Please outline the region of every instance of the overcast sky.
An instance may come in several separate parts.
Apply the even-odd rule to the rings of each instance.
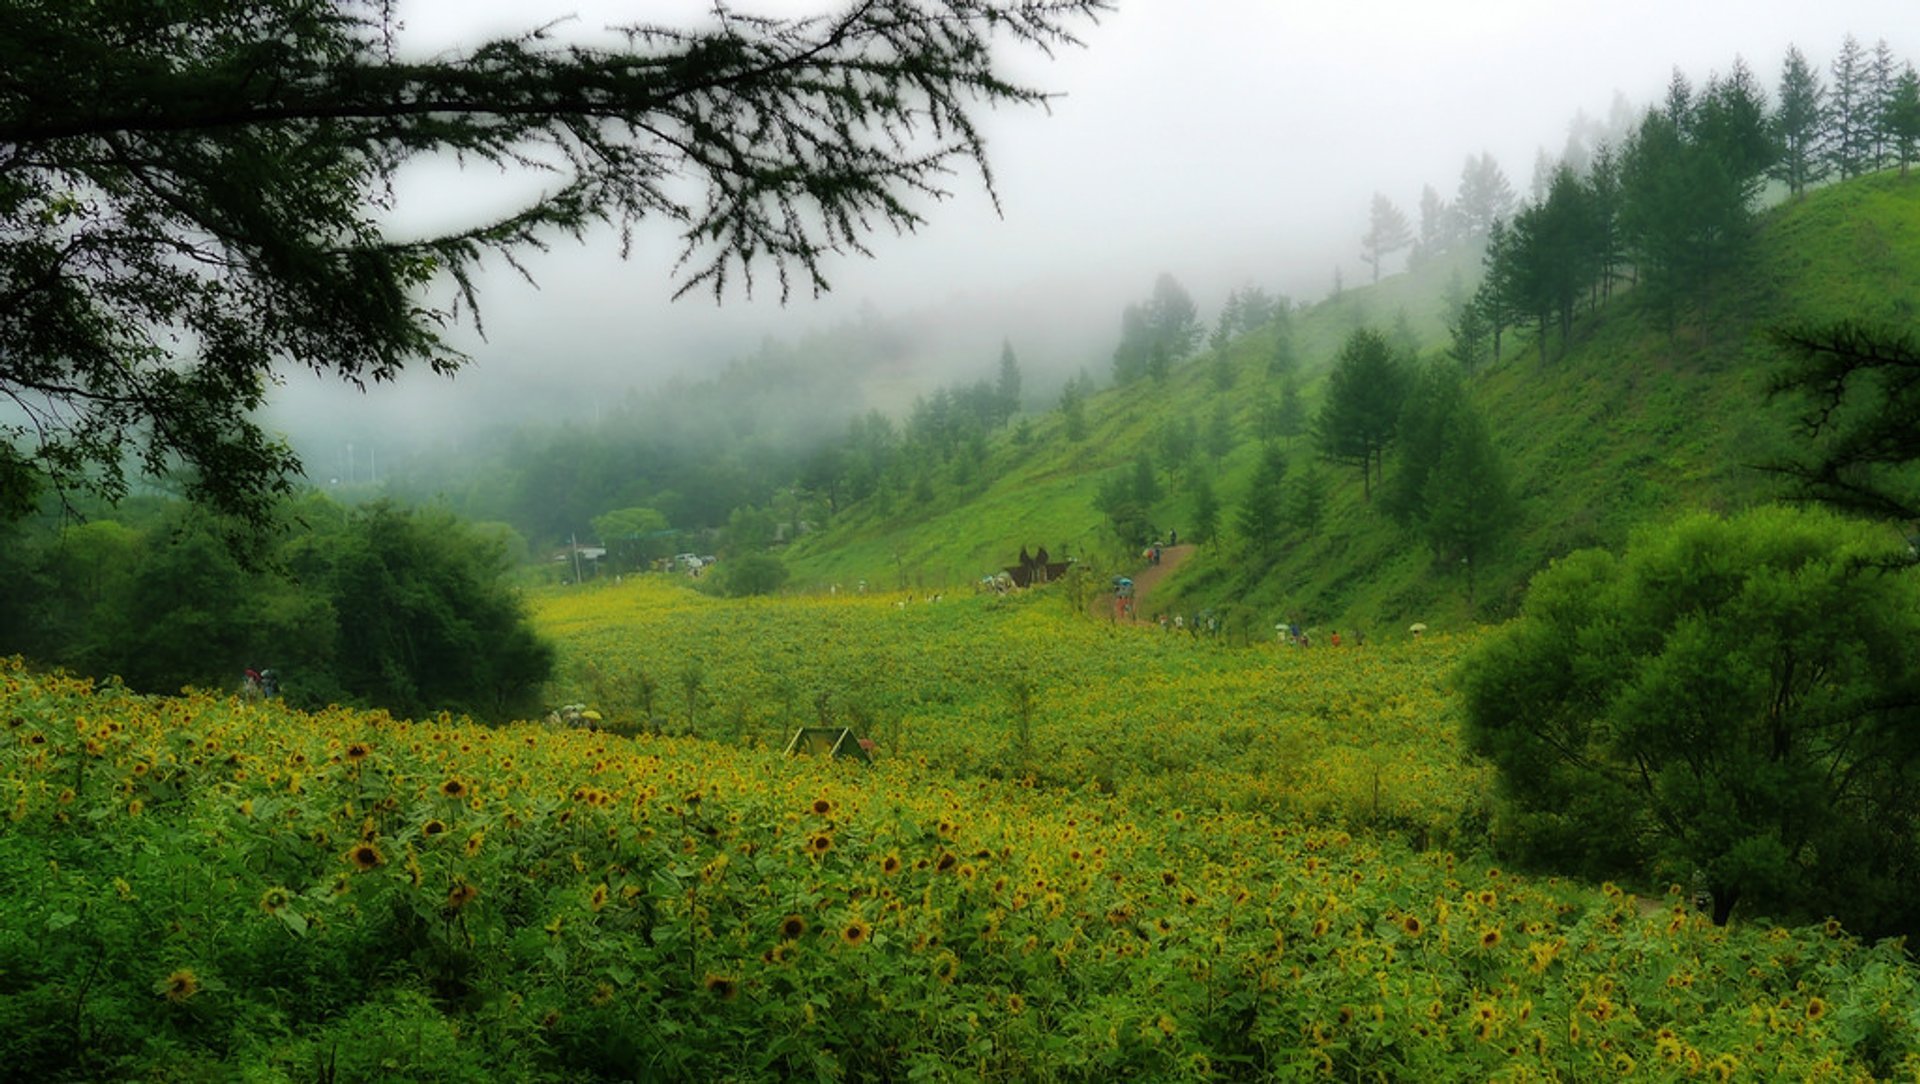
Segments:
[[[1061,95],[1051,109],[997,113],[984,123],[1004,214],[996,217],[973,176],[955,176],[955,198],[924,208],[928,224],[914,236],[873,238],[874,259],[848,258],[827,268],[835,290],[825,301],[694,297],[670,304],[673,236],[648,232],[625,263],[606,236],[582,246],[566,239],[531,262],[540,290],[502,274],[487,277],[482,298],[490,340],[469,345],[480,365],[434,395],[448,407],[534,372],[608,373],[613,387],[645,386],[692,361],[748,354],[766,333],[791,339],[870,304],[885,315],[966,303],[1043,312],[1055,306],[1065,324],[1116,328],[1120,306],[1147,293],[1160,270],[1185,282],[1210,319],[1229,288],[1246,281],[1308,301],[1326,293],[1337,263],[1359,282],[1358,240],[1376,189],[1415,218],[1423,183],[1451,197],[1466,155],[1491,151],[1518,190],[1525,190],[1539,148],[1558,153],[1576,112],[1604,118],[1618,93],[1641,107],[1659,96],[1676,66],[1697,85],[1741,55],[1771,93],[1786,46],[1796,44],[1823,72],[1845,35],[1886,40],[1903,61],[1920,56],[1920,0],[1610,0],[1602,5],[1508,0],[1121,0],[1118,10],[1084,31],[1085,45],[1046,61],[1032,54],[1011,57],[1020,77]],[[707,5],[690,0],[398,0],[407,49],[452,49],[571,14],[562,37],[638,19],[667,23],[698,21]],[[428,226],[510,190],[493,171],[422,171],[401,188],[401,212]],[[783,14],[824,10],[831,0],[738,0],[739,10]],[[971,321],[994,355],[1003,330],[983,316]],[[1037,348],[1073,351],[1079,331]],[[1095,346],[1083,362],[1098,373],[1108,344]]]

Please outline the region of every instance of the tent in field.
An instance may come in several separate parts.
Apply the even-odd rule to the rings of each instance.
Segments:
[[[798,728],[785,750],[786,755],[815,755],[855,759],[871,763],[868,743],[855,737],[849,727],[819,727]]]

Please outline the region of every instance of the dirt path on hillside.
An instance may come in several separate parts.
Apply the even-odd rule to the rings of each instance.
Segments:
[[[1134,585],[1134,606],[1136,614],[1144,612],[1147,600],[1154,588],[1164,579],[1175,571],[1195,551],[1196,546],[1191,543],[1162,548],[1159,565],[1145,565],[1131,574]],[[1114,615],[1114,599],[1110,590],[1097,594],[1089,603],[1089,614],[1097,619],[1111,619]]]

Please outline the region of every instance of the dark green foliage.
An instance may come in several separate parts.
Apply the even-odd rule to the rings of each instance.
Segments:
[[[1236,524],[1250,566],[1257,570],[1266,567],[1277,556],[1287,522],[1284,506],[1287,465],[1285,458],[1276,445],[1263,445],[1261,459],[1238,510]]]
[[[171,694],[184,686],[234,690],[246,668],[278,670],[285,699],[308,708],[346,701],[418,716],[446,709],[499,720],[531,714],[551,666],[551,650],[534,636],[516,595],[502,584],[504,541],[439,511],[410,512],[383,505],[353,513],[315,496],[281,510],[304,525],[281,536],[268,556],[278,572],[242,566],[223,542],[225,532],[201,510],[176,506],[141,528],[106,520],[31,536],[21,563],[32,573],[10,582],[11,601],[39,620],[20,628],[1,628],[0,650],[98,675],[118,675],[133,689]]]
[[[1920,348],[1911,335],[1844,324],[1775,332],[1776,342],[1789,353],[1789,363],[1775,378],[1770,394],[1791,397],[1803,404],[1798,427],[1809,448],[1799,459],[1771,466],[1796,481],[1802,495],[1844,509],[1893,520],[1920,521]]]
[[[1440,456],[1427,476],[1422,495],[1424,535],[1440,567],[1457,568],[1464,574],[1468,607],[1474,606],[1478,570],[1487,560],[1501,536],[1512,532],[1515,504],[1508,485],[1506,471],[1482,416],[1468,404],[1464,404],[1445,419]]]
[[[1328,377],[1326,397],[1312,424],[1317,448],[1325,458],[1361,468],[1364,494],[1370,497],[1372,479],[1388,445],[1393,440],[1405,393],[1406,379],[1403,367],[1379,332],[1364,328],[1349,334]]]
[[[1195,543],[1206,543],[1213,540],[1219,528],[1221,509],[1220,503],[1211,479],[1203,472],[1194,479],[1191,488],[1191,515],[1190,540]]]
[[[690,31],[639,25],[614,49],[565,48],[539,32],[491,41],[469,53],[416,62],[391,53],[392,4],[250,0],[235,3],[10,5],[0,19],[0,283],[0,389],[13,406],[0,443],[0,514],[24,514],[39,488],[124,497],[128,469],[179,479],[187,495],[233,518],[220,523],[262,533],[300,464],[251,419],[275,371],[300,364],[356,384],[388,380],[409,366],[451,373],[465,360],[442,337],[449,322],[472,313],[474,268],[604,224],[628,236],[641,221],[666,221],[681,233],[681,291],[709,287],[717,297],[770,261],[781,289],[824,290],[823,259],[861,246],[870,228],[912,229],[958,159],[987,166],[975,115],[983,108],[1045,100],[1001,71],[1006,37],[1045,51],[1074,40],[1068,27],[1105,9],[1105,1],[928,3],[879,0],[828,18],[727,18]],[[529,165],[552,174],[541,194],[493,219],[443,235],[401,240],[384,233],[376,206],[393,172],[415,158],[456,156],[506,168]]]
[[[1920,674],[1911,646],[1920,636],[1920,580],[1883,534],[1819,514],[1764,507],[1727,520],[1697,515],[1666,529],[1641,532],[1622,557],[1582,550],[1535,577],[1521,616],[1471,655],[1461,671],[1470,745],[1498,765],[1509,810],[1505,835],[1521,853],[1591,876],[1649,875],[1686,882],[1696,872],[1713,896],[1717,921],[1724,921],[1736,903],[1779,919],[1835,916],[1867,934],[1920,929],[1920,849],[1910,827],[1920,808]]]
[[[750,553],[729,559],[721,564],[719,577],[722,588],[729,597],[771,594],[785,584],[789,574],[788,567],[777,558],[767,553]]]
[[[1911,64],[1905,66],[1896,79],[1886,109],[1884,124],[1893,156],[1904,176],[1920,150],[1920,75]]]
[[[497,543],[480,537],[448,514],[378,505],[357,514],[331,567],[331,602],[339,627],[337,680],[348,697],[415,717],[446,709],[495,720],[535,715],[540,689],[552,670],[553,652],[532,630],[518,596],[502,583],[503,566]]]

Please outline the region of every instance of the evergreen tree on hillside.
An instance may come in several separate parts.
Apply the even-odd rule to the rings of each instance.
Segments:
[[[1204,436],[1204,449],[1209,457],[1217,461],[1231,452],[1235,442],[1235,438],[1230,405],[1226,399],[1216,400],[1212,416]]]
[[[1313,422],[1314,440],[1323,458],[1360,468],[1364,496],[1370,500],[1373,478],[1394,436],[1405,392],[1404,370],[1384,337],[1370,328],[1359,328],[1348,336],[1328,377],[1327,396]]]
[[[1190,294],[1171,274],[1163,273],[1156,278],[1153,294],[1147,308],[1148,320],[1154,341],[1163,347],[1173,361],[1182,360],[1191,354],[1202,333],[1197,307]]]
[[[1210,477],[1204,472],[1195,477],[1191,488],[1190,525],[1189,537],[1193,543],[1210,543],[1218,533],[1221,511],[1219,500]]]
[[[1419,208],[1418,238],[1415,251],[1421,259],[1431,258],[1449,250],[1455,242],[1456,221],[1451,208],[1433,187],[1429,184],[1423,186]]]
[[[1287,471],[1285,456],[1275,444],[1263,445],[1261,458],[1238,510],[1235,525],[1243,541],[1247,564],[1256,572],[1264,569],[1278,556],[1282,533],[1286,525],[1284,510],[1284,483]]]
[[[1467,391],[1459,367],[1437,363],[1422,366],[1413,376],[1399,417],[1396,469],[1383,480],[1381,508],[1402,526],[1416,525],[1426,519],[1426,492],[1429,475],[1445,454],[1454,416],[1467,406]]]
[[[1413,234],[1405,214],[1384,195],[1376,192],[1373,197],[1370,210],[1369,227],[1362,239],[1361,259],[1370,269],[1373,282],[1378,283],[1382,263],[1387,257],[1411,244],[1413,240]]]
[[[1818,73],[1797,48],[1790,46],[1783,63],[1776,108],[1768,122],[1779,155],[1768,172],[1770,177],[1787,185],[1790,193],[1796,197],[1825,178],[1830,167],[1825,148],[1826,91]]]
[[[1464,571],[1467,605],[1473,607],[1478,571],[1502,535],[1511,530],[1514,507],[1503,464],[1494,447],[1486,423],[1470,403],[1463,402],[1445,418],[1440,454],[1426,476],[1421,496],[1423,532],[1439,564]]]
[[[1153,346],[1152,334],[1147,307],[1138,303],[1128,303],[1122,309],[1120,340],[1114,351],[1112,362],[1115,386],[1124,386],[1146,375]]]
[[[1898,164],[1902,175],[1906,175],[1920,148],[1920,78],[1913,65],[1907,64],[1897,77],[1889,104],[1885,122],[1894,161]]]
[[[1869,169],[1876,170],[1883,168],[1893,160],[1892,138],[1888,125],[1900,67],[1887,41],[1879,38],[1867,63],[1867,86],[1869,126],[1871,130],[1868,153]]]
[[[1020,412],[1022,379],[1017,359],[1009,341],[1004,341],[994,391],[994,398],[999,424],[1004,424]]]
[[[1063,419],[1064,436],[1070,443],[1084,441],[1088,435],[1085,409],[1086,400],[1090,393],[1086,385],[1090,383],[1090,378],[1084,381],[1077,377],[1068,380],[1062,389],[1059,406]]]
[[[1848,34],[1831,66],[1832,81],[1830,85],[1827,134],[1824,142],[1829,165],[1843,179],[1851,179],[1871,169],[1873,138],[1872,91],[1869,61],[1861,45],[1852,34]]]
[[[1514,193],[1508,180],[1490,153],[1484,152],[1478,156],[1469,156],[1464,166],[1452,208],[1461,236],[1472,239],[1485,237],[1495,223],[1508,217],[1514,205]]]

